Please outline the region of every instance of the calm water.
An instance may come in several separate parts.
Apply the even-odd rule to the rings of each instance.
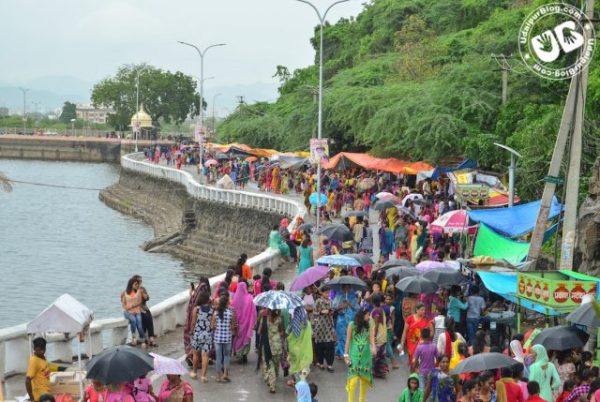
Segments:
[[[150,305],[161,301],[186,288],[185,271],[179,261],[165,254],[152,254],[144,252],[139,245],[153,237],[152,228],[109,208],[99,201],[97,191],[56,188],[15,183],[12,193],[0,192],[0,328],[27,322],[63,293],[69,293],[93,310],[96,318],[121,317],[119,296],[130,276],[140,273],[151,296]],[[90,164],[58,162],[0,160],[0,170],[14,180],[97,189],[104,188],[118,181],[119,167],[105,164]]]

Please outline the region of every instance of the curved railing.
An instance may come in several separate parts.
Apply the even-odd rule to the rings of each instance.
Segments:
[[[214,187],[202,185],[188,172],[150,163],[144,160],[143,153],[121,156],[122,168],[155,177],[175,182],[183,185],[192,197],[199,199],[276,213],[294,218],[303,217],[306,213],[305,207],[300,203],[283,197],[270,194],[261,194],[244,191],[221,189]],[[0,381],[7,375],[26,373],[29,356],[29,339],[26,333],[26,323],[13,327],[0,329]],[[91,338],[86,340],[84,347],[88,354],[98,354],[104,347],[123,344],[127,341],[129,324],[124,318],[95,319],[91,325]],[[154,320],[154,327],[157,337],[184,324],[190,292],[186,290],[150,307]],[[74,334],[53,334],[46,339],[49,341],[48,354],[49,359],[65,362],[71,362],[74,355]],[[263,252],[248,259],[247,263],[258,272],[267,267],[274,269],[278,267],[281,259],[278,250],[268,249]],[[211,286],[223,280],[224,274],[210,278]]]

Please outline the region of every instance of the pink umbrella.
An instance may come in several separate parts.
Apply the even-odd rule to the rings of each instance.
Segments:
[[[395,203],[400,204],[402,200],[393,194],[388,192],[384,192],[378,192],[380,193],[376,194],[376,198],[380,199],[381,200],[389,200]]]
[[[217,165],[218,163],[218,161],[214,159],[210,159],[208,160],[203,164],[207,167],[214,165]]]
[[[416,265],[417,270],[426,271],[432,269],[452,269],[445,264],[446,263],[436,261],[428,260],[424,261],[423,261]]]
[[[455,211],[450,211],[442,215],[435,220],[431,224],[431,231],[442,231],[446,233],[451,233],[464,231],[468,231],[470,228],[468,225],[468,216],[465,210],[453,210]]]
[[[319,265],[309,268],[300,274],[292,283],[290,287],[290,291],[299,291],[313,284],[326,276],[330,269],[328,266],[317,266]]]

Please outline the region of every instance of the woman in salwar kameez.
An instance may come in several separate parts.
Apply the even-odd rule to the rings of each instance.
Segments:
[[[278,225],[275,225],[269,235],[268,247],[274,248],[279,250],[282,256],[286,257],[290,256],[290,251],[289,247],[281,236]]]
[[[354,319],[354,316],[359,307],[356,295],[351,289],[351,287],[343,284],[341,293],[336,292],[336,295],[333,301],[333,308],[337,311],[336,330],[337,339],[335,352],[338,357],[343,357],[346,340],[346,333],[348,324]]]

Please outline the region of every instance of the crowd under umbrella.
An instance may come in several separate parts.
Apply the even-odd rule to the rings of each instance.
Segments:
[[[305,288],[314,284],[318,281],[322,279],[326,276],[330,269],[328,266],[317,265],[309,268],[303,272],[291,283],[290,287],[290,291],[299,291]]]
[[[394,207],[396,207],[396,203],[390,200],[380,200],[375,203],[374,209],[378,211],[380,211],[388,209]]]
[[[303,305],[303,300],[297,295],[291,292],[274,290],[270,290],[259,294],[253,300],[255,305],[261,307],[273,310],[281,310],[285,309],[290,310]]]
[[[582,304],[574,311],[567,315],[566,320],[572,323],[585,326],[589,328],[595,328],[600,327],[600,314],[597,312],[593,302],[590,302]]]
[[[463,373],[471,373],[497,369],[507,367],[511,367],[517,362],[510,357],[501,353],[489,352],[491,353],[480,353],[467,358],[462,361],[452,370],[452,374],[455,375]]]
[[[398,281],[396,288],[402,291],[407,293],[424,294],[431,294],[436,292],[440,288],[437,284],[425,278],[421,275],[412,276],[406,277]]]
[[[349,257],[354,259],[361,264],[360,266],[370,265],[374,264],[373,260],[368,255],[362,254],[345,254],[345,256]]]
[[[355,210],[353,211],[349,211],[344,213],[343,215],[344,219],[346,217],[357,217],[368,218],[369,216],[369,214],[365,211],[359,210]]]
[[[145,352],[137,348],[125,345],[110,347],[92,358],[86,365],[87,370],[87,374],[86,378],[100,381],[103,384],[119,384],[133,382],[138,378],[145,375],[150,371],[154,369],[154,360],[152,356]]]
[[[460,271],[452,269],[443,269],[437,268],[426,271],[427,272],[423,273],[423,277],[428,279],[435,283],[441,287],[448,287],[454,285],[458,285],[465,282],[466,278],[462,275]]]
[[[329,239],[335,241],[342,242],[349,241],[354,239],[352,233],[347,226],[340,224],[331,224],[326,226],[319,230],[318,234],[325,236]]]
[[[342,266],[355,267],[363,265],[354,258],[350,257],[346,255],[336,254],[326,255],[321,257],[317,260],[317,264],[324,265]]]
[[[341,290],[342,286],[346,285],[350,286],[352,290],[363,290],[367,288],[366,283],[360,279],[352,276],[344,275],[345,276],[340,276],[330,280],[327,284],[330,288],[336,292],[338,292]]]
[[[416,276],[421,274],[421,272],[413,267],[401,266],[398,266],[390,268],[386,271],[386,277],[389,278],[395,275],[396,275],[401,279],[413,276]]]
[[[389,260],[382,265],[381,268],[382,269],[386,270],[390,268],[397,267],[409,267],[414,268],[414,265],[409,261],[405,259],[397,259],[395,260]]]
[[[533,339],[533,344],[539,344],[543,346],[548,350],[560,351],[583,347],[587,342],[589,338],[589,334],[573,326],[557,326],[544,329]]]
[[[304,223],[300,225],[299,225],[297,229],[297,230],[301,231],[305,231],[309,233],[311,233],[313,230],[314,225],[310,223]]]

